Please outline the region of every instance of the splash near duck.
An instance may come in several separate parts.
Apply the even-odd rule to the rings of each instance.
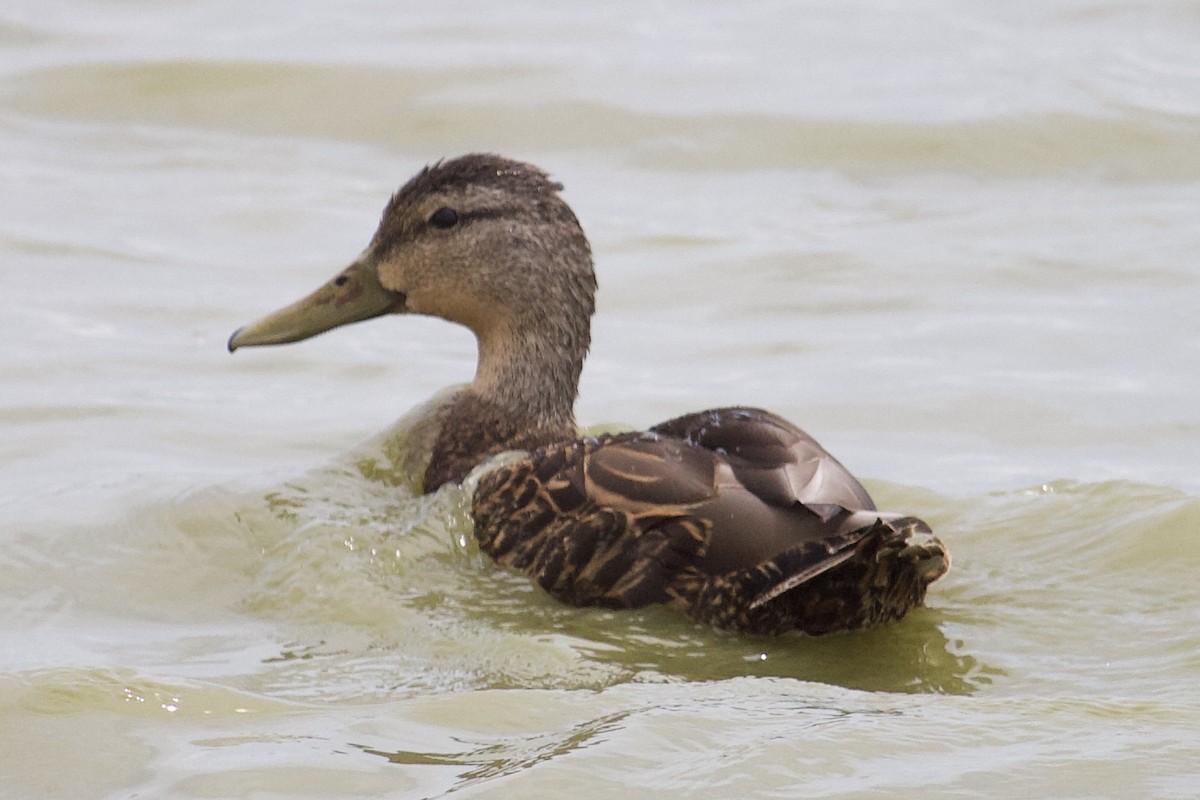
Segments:
[[[721,408],[686,415],[639,432],[578,439],[573,408],[590,337],[596,282],[588,239],[560,193],[562,187],[533,165],[476,153],[435,164],[420,171],[389,200],[372,241],[354,262],[311,295],[234,332],[228,350],[298,341],[339,326],[389,314],[430,314],[468,327],[478,341],[475,379],[438,406],[423,478],[425,493],[464,479],[475,466],[504,451],[524,451],[481,477],[472,495],[472,513],[479,546],[501,565],[524,572],[563,603],[621,608],[668,603],[698,621],[743,632],[774,634],[793,630],[820,634],[896,620],[923,602],[928,585],[948,571],[950,554],[925,523],[915,517],[878,511],[864,487],[809,435],[777,415],[755,408]]]

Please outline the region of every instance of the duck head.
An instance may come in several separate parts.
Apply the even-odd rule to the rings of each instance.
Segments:
[[[296,342],[339,326],[389,314],[413,313],[436,316],[471,328],[479,344],[479,358],[474,389],[501,399],[513,393],[507,384],[516,378],[535,385],[525,387],[526,400],[536,400],[538,385],[574,401],[580,369],[589,344],[596,285],[589,244],[573,212],[558,194],[562,187],[534,166],[493,155],[474,154],[436,163],[420,171],[389,200],[372,241],[357,259],[309,296],[236,330],[228,342],[228,349]]]

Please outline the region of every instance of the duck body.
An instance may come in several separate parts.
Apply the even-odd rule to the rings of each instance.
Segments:
[[[949,568],[949,554],[925,523],[915,517],[879,512],[863,486],[809,435],[774,413],[754,408],[722,408],[681,416],[641,432],[577,438],[572,407],[589,338],[595,281],[587,239],[554,184],[539,169],[495,156],[472,154],[423,170],[391,199],[371,246],[345,271],[303,300],[234,333],[229,348],[298,340],[338,325],[388,313],[429,313],[466,325],[476,334],[480,353],[475,380],[441,406],[422,482],[425,492],[462,481],[475,466],[504,451],[523,451],[480,477],[470,503],[479,545],[501,565],[524,572],[554,597],[566,603],[624,609],[666,603],[713,627],[765,634],[795,631],[820,634],[896,620],[923,602],[927,587]]]
[[[774,634],[792,630],[820,634],[898,619],[923,600],[928,583],[945,569],[945,551],[922,520],[878,513],[863,486],[802,430],[770,412],[751,408],[723,408],[687,415],[640,432],[572,440],[543,448],[484,475],[471,500],[479,546],[500,564],[525,572],[554,597],[569,604],[627,608],[663,603],[678,607],[699,622],[750,633]]]

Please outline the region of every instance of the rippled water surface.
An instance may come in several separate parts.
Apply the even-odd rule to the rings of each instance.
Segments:
[[[0,796],[17,798],[146,797],[937,797],[1192,798],[1200,796],[1200,51],[1200,14],[1192,3],[766,3],[631,3],[555,8],[537,4],[12,2],[0,10],[0,376]],[[565,608],[483,559],[470,541],[461,491],[414,498],[397,464],[406,448],[403,412],[474,371],[471,336],[436,320],[396,318],[343,329],[297,346],[227,355],[223,344],[233,328],[316,287],[362,250],[389,194],[424,162],[480,148],[535,161],[558,177],[594,244],[602,293],[577,411],[585,426],[644,426],[685,411],[734,402],[767,406],[801,423],[864,479],[882,506],[921,514],[953,549],[954,567],[921,609],[897,625],[844,636],[758,639],[711,632],[664,610],[624,613]]]

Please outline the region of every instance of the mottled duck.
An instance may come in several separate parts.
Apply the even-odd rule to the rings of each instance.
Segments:
[[[520,451],[478,479],[470,502],[480,548],[505,567],[521,570],[563,603],[622,609],[668,603],[701,623],[745,632],[773,634],[796,630],[816,635],[898,619],[923,601],[929,584],[947,572],[950,555],[922,520],[878,511],[863,486],[809,435],[773,413],[749,407],[720,408],[681,416],[644,431],[579,438],[573,411],[581,369],[588,350],[596,284],[589,242],[556,182],[532,165],[492,155],[474,154],[440,162],[421,170],[388,201],[375,236],[357,259],[313,294],[234,332],[228,349],[293,342],[353,322],[390,314],[430,314],[468,327],[478,341],[475,379],[452,393],[432,413],[433,436],[423,469],[424,492],[462,481],[474,468],[498,453]]]

